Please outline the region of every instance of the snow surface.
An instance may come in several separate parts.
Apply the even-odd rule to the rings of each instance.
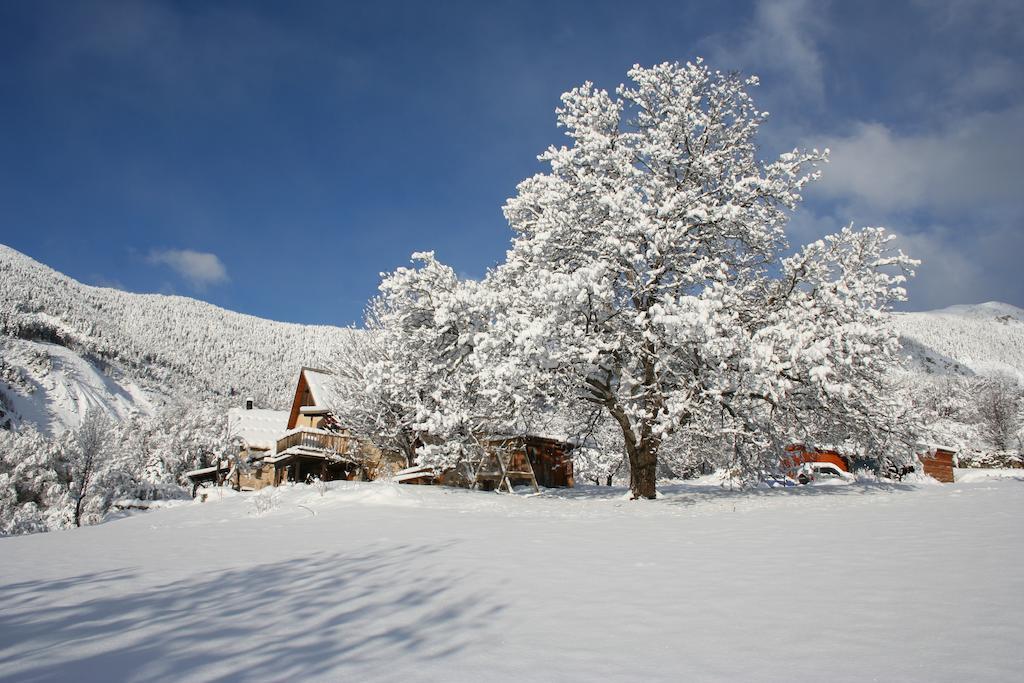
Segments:
[[[999,301],[973,305],[957,305],[934,311],[892,314],[895,327],[899,333],[904,350],[911,358],[913,370],[930,374],[990,375],[1006,374],[1024,383],[1024,310]]]
[[[278,439],[282,437],[287,428],[290,411],[279,411],[253,408],[249,409],[235,407],[228,410],[228,433],[233,437],[241,437],[250,448],[267,449],[273,449]]]
[[[153,415],[157,412],[154,403],[137,384],[127,379],[108,376],[93,364],[70,349],[51,343],[5,338],[0,338],[0,351],[6,364],[20,372],[27,379],[28,387],[7,387],[5,392],[18,421],[35,425],[44,435],[55,436],[78,426],[89,408],[98,408],[114,419],[121,420],[132,414]]]
[[[0,681],[390,681],[555,680],[974,681],[1018,680],[1024,660],[1024,534],[1024,481],[1007,479],[929,486],[870,484],[731,492],[716,486],[670,486],[658,502],[624,502],[622,488],[579,488],[524,498],[442,488],[337,481],[321,497],[315,487],[297,486],[253,494],[209,493],[209,500],[125,517],[96,527],[0,540]]]
[[[954,477],[957,482],[970,483],[984,482],[993,479],[1016,479],[1024,481],[1024,469],[997,469],[975,468],[954,468]]]

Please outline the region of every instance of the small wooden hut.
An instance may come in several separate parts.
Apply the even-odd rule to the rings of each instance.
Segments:
[[[813,448],[800,444],[791,444],[785,448],[786,453],[780,460],[780,467],[789,477],[795,477],[800,467],[806,463],[822,462],[832,464],[844,472],[850,472],[850,463],[847,457],[834,450]]]
[[[438,483],[438,478],[433,468],[426,466],[416,466],[406,468],[395,472],[392,480],[396,483],[415,485],[430,485]]]
[[[199,488],[209,485],[219,486],[223,484],[228,477],[231,469],[230,461],[222,460],[215,465],[190,471],[185,473],[185,477],[189,480],[192,485],[192,496],[195,497]]]
[[[955,452],[950,449],[939,447],[934,447],[923,453],[919,454],[919,459],[921,462],[924,474],[930,476],[943,483],[950,483],[954,482],[954,464]]]
[[[511,483],[530,483],[549,488],[574,487],[573,463],[570,456],[571,444],[551,438],[534,435],[522,435],[491,438],[486,444],[485,451],[492,461],[496,457],[501,456],[505,464],[506,473]],[[478,469],[477,480],[482,478],[481,487],[487,489],[492,478],[500,486],[497,470],[485,467]]]

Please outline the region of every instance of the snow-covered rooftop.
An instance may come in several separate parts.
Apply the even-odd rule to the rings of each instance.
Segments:
[[[415,466],[403,469],[395,473],[392,479],[395,482],[400,483],[405,481],[409,481],[426,477],[434,477],[436,474],[433,468],[428,466]]]
[[[272,449],[278,439],[286,430],[289,415],[288,411],[279,411],[260,409],[231,408],[228,413],[229,436],[243,438],[250,448],[261,449]]]
[[[335,391],[334,378],[332,374],[326,371],[313,368],[304,368],[302,370],[311,393],[315,406],[322,408],[330,408],[335,402]]]
[[[211,466],[185,472],[185,476],[189,478],[206,474],[210,474],[219,471],[229,470],[231,464],[227,461],[221,461],[218,465]]]

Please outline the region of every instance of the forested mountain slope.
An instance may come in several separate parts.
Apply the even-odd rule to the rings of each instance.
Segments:
[[[144,414],[169,401],[192,400],[226,402],[233,396],[253,396],[259,406],[283,408],[301,365],[321,365],[359,332],[342,328],[281,323],[228,311],[187,297],[132,293],[84,285],[47,267],[10,248],[0,245],[0,408],[5,414],[0,421],[24,419],[48,431],[60,431],[60,422],[73,427],[77,408],[101,404],[115,418],[134,410]],[[71,350],[82,362],[76,362],[65,350]]]
[[[913,357],[912,369],[928,373],[978,375],[1005,374],[1024,382],[1024,310],[998,301],[974,305],[958,305],[930,312],[898,313],[893,315],[894,323],[906,350]]]
[[[13,416],[12,427],[21,419],[51,433],[77,424],[81,411],[90,405],[101,405],[115,418],[134,412],[151,415],[168,402],[180,403],[184,399],[227,404],[251,395],[261,407],[285,408],[300,365],[331,365],[360,332],[343,328],[282,323],[228,311],[187,297],[132,293],[84,285],[0,244],[0,427]],[[892,314],[910,360],[909,374],[924,381],[944,376],[1008,375],[1024,383],[1024,309],[992,302],[968,306],[955,306],[937,311]]]

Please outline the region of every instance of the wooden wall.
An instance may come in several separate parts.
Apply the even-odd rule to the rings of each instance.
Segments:
[[[790,476],[794,476],[802,464],[812,462],[826,462],[834,465],[842,471],[850,472],[848,460],[836,451],[814,449],[810,449],[798,444],[787,446],[785,456],[780,459],[780,466]]]
[[[943,483],[950,483],[954,482],[953,462],[954,454],[952,451],[937,448],[930,451],[919,456],[923,469],[925,475],[930,476]]]

